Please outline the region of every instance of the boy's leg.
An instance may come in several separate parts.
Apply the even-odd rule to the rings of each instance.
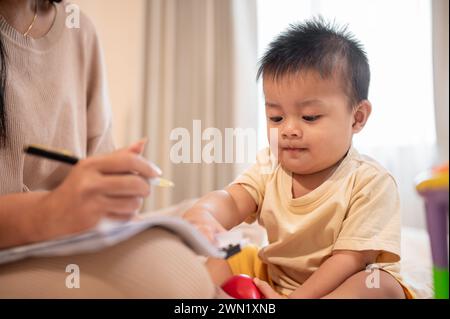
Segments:
[[[365,271],[361,271],[355,274],[342,283],[342,284],[329,294],[323,297],[323,299],[405,299],[405,293],[399,282],[390,274],[382,270],[379,270],[379,287],[374,287],[370,288],[366,283],[369,274]]]

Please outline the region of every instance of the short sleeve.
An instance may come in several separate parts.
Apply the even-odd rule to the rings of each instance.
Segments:
[[[234,180],[230,185],[238,184],[242,186],[251,196],[254,200],[257,206],[257,210],[246,219],[245,222],[250,223],[254,222],[257,218],[261,210],[262,205],[266,188],[266,183],[275,170],[274,167],[274,161],[271,157],[271,155],[268,147],[258,153],[256,161],[252,166]]]
[[[360,178],[356,178],[355,185],[348,210],[337,239],[333,248],[335,250],[380,250],[381,254],[377,257],[377,262],[384,263],[400,261],[400,229],[401,225],[400,204],[397,186],[392,176],[385,172],[375,171]]]
[[[103,57],[99,41],[95,28],[90,43],[90,53],[87,74],[87,136],[87,156],[95,154],[109,153],[115,149],[112,132],[112,118],[110,102],[108,96],[107,84]]]

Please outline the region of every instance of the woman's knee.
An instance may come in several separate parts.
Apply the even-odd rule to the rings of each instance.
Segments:
[[[25,260],[11,265],[5,265],[1,268],[2,277],[0,281],[14,287],[15,294],[11,289],[4,296],[39,296],[45,288],[45,295],[51,298],[57,297],[78,298],[94,297],[103,298],[212,298],[215,293],[214,286],[205,266],[198,256],[176,235],[162,228],[151,228],[119,244],[96,253],[61,257],[41,258]],[[67,289],[64,284],[68,275],[65,271],[68,264],[74,264],[79,267],[80,289]],[[20,284],[28,281],[34,284],[24,287]]]
[[[145,276],[144,280],[147,284],[147,289],[139,289],[145,296],[141,297],[160,298],[212,298],[215,292],[213,283],[205,266],[199,257],[176,235],[162,228],[153,228],[137,236],[137,241],[141,244],[143,243],[146,265]]]

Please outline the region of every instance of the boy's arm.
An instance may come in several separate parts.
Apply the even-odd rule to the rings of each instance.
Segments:
[[[340,250],[336,250],[304,283],[292,293],[289,296],[289,298],[320,298],[330,293],[342,284],[347,279],[358,272],[364,270],[368,264],[374,263],[380,251],[369,250],[365,251]]]
[[[257,206],[254,200],[244,187],[238,184],[234,184],[222,190],[215,191],[208,194],[203,197],[198,201],[182,217],[197,226],[209,239],[213,241],[213,237],[215,233],[229,229],[241,223],[252,213],[256,211]]]

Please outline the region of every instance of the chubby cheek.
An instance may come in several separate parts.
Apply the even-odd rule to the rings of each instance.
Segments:
[[[322,147],[321,152],[326,154],[327,153],[332,156],[334,155],[339,157],[348,150],[348,148],[351,144],[352,138],[351,129],[340,129],[342,130],[337,130],[333,132],[331,130],[327,137],[326,143],[323,143]]]
[[[300,174],[311,174],[329,167],[335,164],[346,150],[346,143],[341,138],[333,136],[326,136],[329,134],[318,134],[316,135],[312,135],[308,138],[307,143],[308,148],[306,151],[298,153],[291,153],[279,150],[278,155],[278,160],[281,165],[290,171]],[[275,147],[271,146],[273,152]]]
[[[312,156],[319,162],[327,162],[336,153],[341,153],[341,149],[347,144],[347,138],[345,133],[341,131],[325,130],[321,132],[310,137],[308,142],[308,146]]]

